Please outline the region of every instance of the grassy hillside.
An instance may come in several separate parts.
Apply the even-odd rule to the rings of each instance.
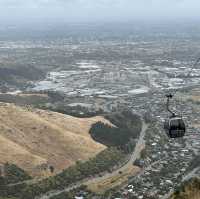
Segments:
[[[74,164],[78,160],[86,160],[94,156],[105,149],[106,146],[96,142],[90,137],[89,131],[92,125],[97,122],[100,121],[112,126],[110,122],[102,117],[82,118],[78,118],[53,112],[35,109],[31,109],[19,107],[12,104],[0,103],[0,164],[8,163],[15,164],[29,173],[34,176],[43,176],[50,175],[52,170],[56,173]]]
[[[200,179],[194,178],[196,179],[193,179],[187,182],[178,189],[170,198],[171,199],[200,199]]]
[[[141,119],[129,112],[121,112],[105,117],[110,119],[108,120],[100,116],[89,118],[78,118],[49,111],[34,109],[29,110],[9,104],[2,104],[6,107],[4,111],[5,112],[11,111],[5,115],[12,121],[13,128],[15,125],[20,129],[20,133],[23,130],[28,131],[27,127],[34,130],[29,132],[29,138],[27,137],[25,132],[18,142],[20,143],[22,139],[28,140],[31,138],[29,149],[35,150],[42,155],[38,156],[41,157],[48,156],[48,162],[53,161],[48,165],[53,165],[53,170],[58,168],[62,162],[61,161],[63,156],[66,155],[68,161],[80,157],[85,157],[81,159],[79,158],[75,165],[66,168],[56,175],[31,183],[16,184],[13,186],[8,186],[3,184],[0,190],[0,196],[12,196],[23,199],[30,198],[30,199],[55,189],[62,189],[73,184],[89,177],[100,175],[104,172],[110,172],[117,166],[121,166],[127,159],[126,153],[129,151],[125,150],[121,150],[122,146],[117,144],[113,147],[109,145],[107,149],[105,145],[96,142],[91,138],[90,131],[93,125],[100,123],[105,125],[107,128],[101,128],[101,133],[105,134],[104,131],[108,132],[108,128],[115,129],[115,131],[112,131],[109,137],[115,137],[114,132],[119,134],[122,140],[127,132],[125,131],[130,131],[130,140],[126,140],[123,146],[123,149],[129,148],[129,149],[134,147],[134,142],[132,142],[132,136],[137,137],[141,128]],[[35,143],[31,144],[35,136],[37,134],[37,142],[41,142],[36,149]],[[15,115],[16,111],[20,116],[19,118]],[[86,157],[87,153],[91,156],[90,158]],[[64,146],[66,150],[61,150]],[[53,154],[52,149],[56,151]],[[80,161],[87,159],[89,161]],[[120,129],[124,129],[123,133]],[[54,159],[57,161],[54,164]],[[108,122],[112,120],[113,123]],[[43,127],[46,129],[42,131]]]

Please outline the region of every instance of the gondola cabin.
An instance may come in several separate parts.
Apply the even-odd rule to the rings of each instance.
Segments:
[[[167,134],[170,138],[179,138],[184,136],[186,131],[185,123],[184,122],[182,118],[177,116],[174,116],[165,121],[164,126],[164,128]]]

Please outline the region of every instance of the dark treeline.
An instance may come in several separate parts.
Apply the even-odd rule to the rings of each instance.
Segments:
[[[4,184],[0,184],[0,196],[5,197],[16,197],[22,199],[34,199],[35,197],[55,189],[62,189],[75,183],[86,178],[88,178],[96,175],[106,171],[110,172],[114,166],[123,162],[125,158],[125,154],[120,151],[116,148],[110,147],[97,155],[97,156],[85,162],[82,162],[78,161],[75,165],[70,167],[59,174],[56,175],[43,180],[35,184],[26,184],[26,183],[10,187],[8,186],[4,186]]]
[[[124,111],[122,112],[113,114],[112,116],[105,116],[116,126],[113,126],[99,122],[93,124],[90,130],[90,133],[93,139],[105,145],[110,146],[120,147],[121,149],[125,149],[127,145],[132,140],[138,137],[139,133],[141,130],[141,122],[139,117],[133,114],[129,111]]]
[[[126,144],[129,140],[131,136],[130,131],[127,129],[120,128],[114,127],[112,127],[108,125],[101,122],[98,122],[94,124],[90,130],[90,133],[93,139],[108,146],[122,146]]]
[[[0,178],[1,184],[7,185],[8,184],[17,183],[23,181],[32,179],[30,175],[26,172],[17,166],[13,164],[6,163],[3,167],[4,167],[4,174],[3,172]]]

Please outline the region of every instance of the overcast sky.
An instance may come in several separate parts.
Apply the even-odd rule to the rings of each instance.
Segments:
[[[200,18],[200,0],[0,0],[0,21],[17,21],[27,21],[32,20],[37,21],[49,19],[50,20],[78,21],[93,21],[97,20],[106,21],[129,20],[140,19],[144,20],[151,19],[161,19],[159,20],[168,19],[198,18]]]

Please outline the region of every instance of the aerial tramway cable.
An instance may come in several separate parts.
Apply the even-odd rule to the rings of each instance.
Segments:
[[[176,138],[185,136],[186,128],[185,124],[182,118],[182,116],[178,115],[170,109],[169,105],[170,101],[176,93],[179,90],[177,89],[176,89],[174,94],[170,94],[172,93],[166,95],[167,101],[167,111],[172,115],[167,119],[165,120],[164,124],[164,128],[167,134],[170,138]],[[186,78],[190,77],[192,70],[197,66],[200,61],[200,58],[198,58],[189,71],[185,77]]]

